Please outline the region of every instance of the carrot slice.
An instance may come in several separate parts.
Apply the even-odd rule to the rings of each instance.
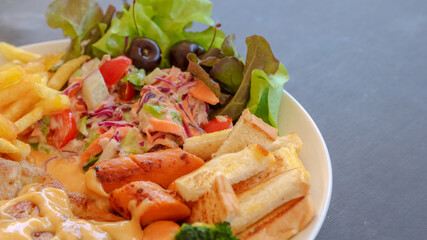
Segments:
[[[140,217],[140,223],[143,227],[150,223],[160,220],[167,220],[178,221],[189,217],[191,212],[189,207],[185,205],[181,199],[171,194],[160,186],[152,182],[146,181],[135,181],[111,192],[109,199],[111,207],[122,216],[129,219],[131,218],[131,213],[128,207],[130,201],[135,200],[138,206],[144,199],[148,199],[148,207]]]
[[[156,221],[147,226],[144,230],[143,240],[172,240],[175,238],[173,233],[179,231],[180,227],[178,224],[172,221]]]
[[[195,81],[197,81],[196,85],[191,89],[190,88],[189,94],[191,95],[195,98],[203,101],[213,105],[219,103],[219,100],[213,92],[205,83],[200,80],[196,78],[195,77]]]
[[[182,126],[179,125],[171,121],[160,120],[155,118],[151,118],[149,121],[153,127],[152,131],[157,131],[171,133],[182,137],[185,138],[185,132]]]

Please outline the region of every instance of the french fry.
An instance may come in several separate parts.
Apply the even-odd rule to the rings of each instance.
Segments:
[[[9,44],[4,42],[0,42],[0,54],[11,60],[18,60],[25,63],[35,60],[40,57],[38,54],[35,54],[21,49]]]
[[[9,141],[5,139],[1,138],[0,139],[0,153],[17,153],[18,151],[17,147],[14,145]]]
[[[57,52],[50,53],[42,56],[38,59],[35,61],[41,63],[44,65],[45,71],[48,71],[57,64],[65,53],[66,52],[61,51],[57,51]]]
[[[46,72],[37,72],[39,73],[28,74],[24,77],[24,81],[30,82],[33,83],[39,83],[45,85],[47,84],[48,77],[48,73]]]
[[[48,82],[47,86],[56,90],[60,90],[65,83],[67,82],[70,77],[84,62],[90,58],[89,56],[84,55],[77,58],[71,60],[65,63],[58,69],[54,75]]]
[[[15,139],[12,142],[12,144],[19,150],[15,153],[8,153],[7,155],[12,159],[16,161],[20,161],[25,159],[30,153],[31,151],[31,147],[27,144],[19,140]]]
[[[32,82],[21,81],[20,83],[14,85],[7,88],[1,89],[0,90],[0,107],[5,106],[13,102],[18,99],[22,100],[26,97],[27,93],[31,90],[34,84],[30,83]]]
[[[63,65],[55,74],[47,72],[59,62],[65,52],[56,52],[41,56],[22,50],[4,42],[0,42],[0,54],[13,61],[7,63],[0,67],[0,155],[5,154],[11,159],[19,161],[25,159],[29,154],[31,150],[30,146],[24,142],[16,139],[18,134],[31,130],[30,127],[46,115],[58,113],[69,107],[70,103],[68,96],[61,94],[59,90],[67,81],[70,75],[80,67],[80,65],[90,57],[85,56],[72,60]],[[48,84],[54,88],[47,87]]]
[[[47,99],[38,102],[36,106],[43,109],[43,113],[46,115],[59,113],[60,112],[64,110],[69,108],[70,104],[70,101],[67,95],[57,95]]]
[[[18,130],[18,133],[20,133],[38,121],[43,118],[43,109],[40,107],[36,107],[30,112],[25,115],[15,122],[15,124]],[[1,149],[0,151],[1,153]]]
[[[10,141],[16,138],[17,136],[17,128],[13,122],[1,115],[0,116],[0,138],[6,139],[6,140]]]
[[[24,68],[27,74],[43,72],[45,71],[45,67],[43,63],[37,61],[33,61],[24,65]]]
[[[0,72],[11,68],[17,66],[21,66],[22,64],[22,63],[15,61],[11,61],[13,62],[9,62],[1,66],[0,67]]]
[[[8,119],[12,121],[16,121],[34,108],[34,103],[38,102],[40,98],[36,92],[34,91],[28,91],[25,97],[14,102],[5,108],[1,110],[1,114]]]
[[[48,87],[40,83],[35,83],[34,86],[34,90],[41,99],[46,99],[54,97],[55,95],[59,95],[61,92]]]
[[[26,73],[23,67],[19,66],[14,66],[10,68],[0,72],[0,89],[6,88],[13,85],[18,83],[22,80]]]

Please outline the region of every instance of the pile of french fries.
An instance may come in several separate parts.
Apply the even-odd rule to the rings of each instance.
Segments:
[[[55,73],[49,72],[60,60],[64,53],[62,52],[56,52],[42,56],[28,52],[4,42],[0,42],[0,54],[10,61],[0,67],[0,155],[8,155],[11,159],[19,161],[26,158],[29,154],[31,150],[29,145],[17,139],[19,135],[25,133],[25,130],[47,115],[58,113],[69,108],[70,102],[68,96],[62,95],[60,90],[68,80],[71,74],[79,68],[82,63],[88,59],[86,55],[63,64]]]

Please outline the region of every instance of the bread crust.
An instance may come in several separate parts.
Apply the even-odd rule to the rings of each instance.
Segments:
[[[309,194],[306,196],[292,200],[284,204],[280,207],[276,209],[260,220],[252,225],[244,231],[238,234],[236,236],[242,240],[278,240],[289,239],[307,226],[311,221],[315,215],[316,210],[312,199]]]
[[[218,222],[229,221],[233,218],[240,214],[239,203],[237,198],[233,190],[231,185],[224,175],[218,175],[215,180],[209,192],[200,197],[197,201],[189,203],[192,209],[191,215],[186,221],[190,223],[203,222],[209,224],[214,224]]]
[[[236,124],[216,152],[212,154],[212,158],[214,158],[228,153],[237,152],[241,150],[250,144],[259,144],[265,148],[272,143],[278,136],[278,130],[264,122],[263,120],[250,113],[248,109],[245,109]]]

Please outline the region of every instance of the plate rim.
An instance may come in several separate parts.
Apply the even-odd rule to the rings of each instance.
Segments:
[[[330,180],[327,185],[327,191],[324,208],[322,212],[320,213],[319,218],[319,223],[315,226],[312,236],[311,234],[312,239],[315,239],[320,231],[323,225],[329,210],[330,203],[332,194],[333,182],[333,178],[332,165],[328,148],[321,132],[317,125],[305,108],[287,91],[283,88],[283,94],[285,94],[294,101],[294,102],[302,111],[308,118],[311,123],[314,127],[320,138],[322,146],[324,148],[327,161],[327,171],[328,177]]]

